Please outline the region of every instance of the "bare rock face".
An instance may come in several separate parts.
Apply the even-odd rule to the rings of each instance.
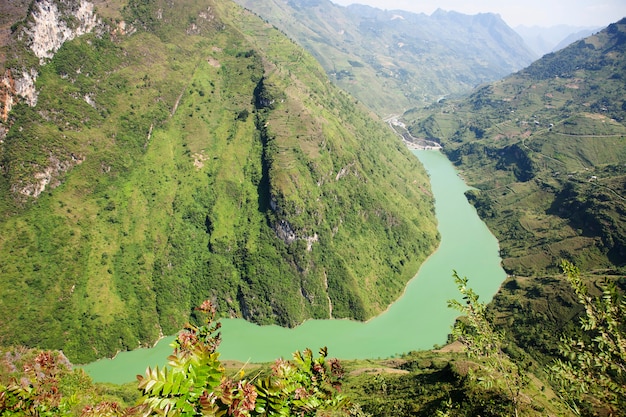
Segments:
[[[35,0],[28,25],[17,37],[24,40],[39,60],[39,65],[45,65],[61,47],[64,43],[77,37],[98,30],[105,30],[105,26],[94,11],[94,6],[91,2],[84,0]],[[0,75],[0,144],[10,128],[8,124],[9,114],[13,106],[20,100],[32,107],[37,105],[38,93],[36,89],[36,81],[39,73],[37,68],[14,68],[5,70],[4,74]],[[26,196],[36,198],[48,187],[53,187],[60,185],[59,176],[81,162],[83,158],[72,155],[63,160],[51,155],[46,166],[38,167],[38,171],[28,180],[12,186],[13,192]],[[86,95],[85,99],[91,106],[90,97]]]
[[[0,79],[0,121],[5,122],[7,121],[9,113],[12,107],[15,103],[15,97],[16,93],[15,82],[10,70],[7,69],[4,75]],[[3,136],[0,134],[0,143]]]
[[[15,80],[15,90],[16,94],[24,98],[27,104],[32,107],[36,106],[37,102],[38,94],[35,87],[35,82],[37,78],[38,74],[37,70],[31,67],[30,71],[23,71],[21,77]]]
[[[83,162],[84,158],[72,154],[70,159],[66,160],[60,160],[56,157],[51,155],[49,158],[49,162],[48,166],[42,168],[41,172],[36,172],[30,180],[13,185],[12,190],[14,193],[18,193],[24,196],[29,197],[37,198],[47,187],[54,188],[61,184],[59,178],[63,173],[68,171],[74,166]]]
[[[66,41],[71,40],[78,36],[88,33],[101,24],[100,20],[94,12],[93,4],[85,0],[78,2],[69,2],[59,3],[66,9],[62,13],[54,0],[41,0],[36,3],[32,14],[34,22],[26,32],[30,47],[43,65],[47,60],[52,58],[54,54]],[[70,28],[66,22],[68,17],[75,17],[75,23]]]
[[[93,4],[85,0],[56,2],[52,0],[40,0],[35,2],[32,13],[32,22],[20,36],[26,37],[26,41],[33,52],[39,59],[40,65],[44,65],[65,42],[90,32],[98,28],[103,28],[103,24],[95,13]],[[34,68],[18,70],[14,69],[14,74],[8,69],[0,80],[1,90],[0,96],[2,109],[1,120],[5,122],[12,107],[20,96],[27,104],[34,107],[37,103],[37,92],[35,87],[38,71]],[[72,22],[71,27],[66,22]]]

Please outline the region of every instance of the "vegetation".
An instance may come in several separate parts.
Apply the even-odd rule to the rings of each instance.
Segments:
[[[179,336],[174,344],[174,355],[170,357],[170,367],[160,371],[148,369],[146,377],[139,377],[139,389],[143,392],[142,403],[157,413],[165,415],[258,415],[263,416],[316,415],[316,410],[349,410],[350,402],[336,390],[340,387],[339,378],[344,374],[337,360],[326,361],[327,349],[320,350],[320,358],[314,359],[310,349],[294,353],[294,363],[278,359],[272,368],[272,375],[256,378],[256,384],[243,379],[235,380],[225,376],[216,351],[219,341],[219,334],[215,335],[220,323],[213,323],[215,311],[210,302],[205,302],[199,309],[208,316],[206,325],[199,327],[189,325]]]
[[[595,298],[589,295],[587,287],[581,278],[579,269],[567,261],[561,265],[580,302],[585,309],[585,316],[581,318],[581,327],[586,336],[578,338],[567,336],[562,339],[560,350],[566,360],[558,360],[554,368],[562,389],[569,399],[573,397],[575,405],[585,400],[591,400],[595,406],[610,407],[610,413],[615,414],[623,413],[626,408],[626,328],[625,324],[626,302],[623,293],[618,292],[616,285],[611,281],[602,286],[602,298]]]
[[[588,416],[609,413],[620,415],[623,406],[615,404],[615,388],[623,385],[622,371],[610,370],[614,366],[619,367],[624,358],[620,346],[624,330],[622,323],[623,296],[625,288],[623,276],[582,273],[569,262],[565,261],[561,264],[566,274],[534,278],[510,277],[485,311],[492,329],[497,329],[501,337],[503,352],[533,381],[535,377],[545,382],[545,387],[552,387],[559,402],[568,408],[573,414]],[[598,378],[606,383],[592,382],[592,378]],[[605,381],[612,381],[608,386]]]
[[[470,16],[439,10],[431,16],[393,10],[385,11],[362,5],[340,6],[327,0],[319,1],[236,0],[241,4],[274,25],[307,49],[321,64],[332,81],[382,117],[400,113],[406,109],[431,103],[444,96],[468,93],[476,85],[502,77],[529,64],[534,57],[516,33],[498,17],[489,13]]]
[[[328,360],[325,348],[316,359],[309,349],[294,354],[293,361],[278,360],[270,367],[262,366],[251,372],[249,366],[224,368],[219,359],[219,326],[213,305],[208,301],[196,310],[205,323],[197,326],[188,323],[173,344],[174,352],[164,369],[147,369],[145,376],[138,376],[139,383],[134,393],[130,384],[125,387],[94,385],[81,370],[71,371],[69,363],[62,355],[51,352],[32,353],[27,350],[14,349],[3,354],[3,371],[0,376],[0,415],[11,415],[29,412],[38,415],[242,415],[320,415],[336,415],[461,416],[595,415],[603,411],[618,416],[623,415],[623,296],[609,284],[601,297],[589,296],[576,268],[565,261],[564,269],[587,314],[580,324],[585,336],[581,339],[564,338],[561,350],[565,356],[547,366],[533,366],[526,355],[521,355],[490,310],[469,287],[467,279],[453,274],[463,301],[451,300],[449,305],[464,314],[457,322],[451,339],[456,341],[440,350],[408,353],[396,359],[348,361],[341,366],[336,360]],[[17,369],[23,364],[23,373]]]
[[[134,1],[98,3],[107,29],[69,41],[42,67],[23,39],[32,18],[11,23],[12,38],[0,51],[1,64],[15,74],[37,68],[38,105],[16,104],[0,133],[0,206],[0,343],[62,350],[76,363],[147,344],[208,313],[206,325],[185,325],[166,369],[149,369],[138,388],[95,385],[60,352],[5,348],[0,376],[0,415],[314,415],[318,413],[439,416],[562,415],[624,414],[624,299],[626,110],[623,98],[625,20],[542,60],[502,81],[479,87],[464,101],[439,100],[435,105],[405,113],[413,137],[439,141],[475,188],[467,195],[499,239],[509,277],[490,306],[481,304],[465,278],[454,275],[465,302],[450,302],[464,315],[453,332],[458,341],[439,351],[410,353],[396,359],[348,362],[343,394],[336,391],[342,370],[323,348],[317,358],[308,349],[244,379],[243,368],[227,371],[218,359],[214,304],[223,315],[291,326],[311,316],[365,319],[381,311],[402,292],[403,286],[438,242],[425,171],[401,143],[356,100],[331,85],[322,68],[307,53],[266,22],[227,1]],[[368,91],[354,89],[369,105],[372,94],[382,97],[377,112],[423,99],[421,94],[396,95],[410,84],[412,74],[357,54],[328,70],[338,84],[347,87],[367,79]],[[559,259],[565,258],[566,279],[558,273]],[[389,89],[384,93],[372,87],[375,78]],[[198,312],[190,307],[211,298]],[[362,405],[353,407],[349,395]]]
[[[109,2],[98,6],[109,27],[66,42],[48,63],[38,68],[36,108],[23,103],[15,105],[6,124],[8,131],[0,147],[0,281],[1,343],[62,350],[73,362],[80,363],[152,343],[161,335],[177,332],[202,300],[211,299],[225,316],[293,327],[307,318],[347,317],[364,320],[384,310],[398,295],[437,243],[436,223],[426,173],[415,158],[390,131],[352,98],[331,85],[320,66],[306,52],[256,16],[229,2],[183,1],[174,5],[158,0],[147,2]],[[15,45],[7,53],[7,65],[18,65],[16,75],[34,54]],[[127,24],[124,34],[119,29],[121,20]]]
[[[619,273],[625,265],[626,251],[624,243],[625,201],[626,115],[623,104],[625,68],[624,63],[626,21],[622,20],[592,36],[535,62],[527,68],[500,81],[481,86],[462,101],[445,100],[426,108],[406,112],[413,137],[440,141],[447,155],[457,165],[468,182],[477,189],[468,192],[468,197],[500,242],[503,266],[509,274],[519,276],[542,276],[558,273],[560,259],[567,259],[585,270],[611,270]]]
[[[470,358],[484,358],[485,366],[481,368],[481,373],[486,373],[488,378],[487,387],[496,384],[500,384],[510,403],[511,408],[508,414],[518,416],[520,412],[522,394],[522,390],[527,383],[527,376],[524,371],[520,369],[519,365],[510,360],[508,356],[504,351],[505,337],[502,332],[494,329],[487,317],[487,311],[486,304],[479,302],[479,297],[468,285],[468,278],[459,276],[455,271],[453,276],[464,302],[456,300],[449,300],[449,306],[463,314],[463,319],[458,321],[453,330],[452,337],[467,346],[467,353]],[[478,377],[481,382],[486,380]]]
[[[336,416],[350,414],[352,407],[348,399],[338,392],[343,371],[337,360],[326,361],[327,351],[322,349],[318,358],[314,358],[310,350],[294,353],[294,362],[279,360],[273,365],[271,374],[265,376],[255,375],[256,382],[243,379],[243,370],[233,377],[226,374],[218,359],[219,323],[214,322],[215,308],[207,301],[198,308],[205,316],[205,323],[199,326],[188,325],[173,344],[174,352],[170,358],[169,367],[162,369],[148,369],[145,377],[139,376],[138,390],[143,394],[136,406],[125,407],[116,402],[102,401],[95,405],[85,405],[80,411],[79,404],[89,397],[83,390],[93,391],[93,387],[82,371],[70,372],[68,363],[59,360],[60,356],[49,352],[39,353],[33,362],[25,364],[25,374],[20,381],[12,378],[7,386],[0,385],[0,415],[70,416],[80,412],[80,416],[147,416],[151,415],[174,416],[288,416],[292,415],[311,416],[318,415],[319,411],[335,411]]]

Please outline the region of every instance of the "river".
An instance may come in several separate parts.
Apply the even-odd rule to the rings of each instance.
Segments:
[[[329,356],[344,359],[385,358],[413,350],[429,349],[445,343],[457,313],[447,307],[447,300],[459,296],[452,277],[453,270],[469,278],[470,286],[486,301],[490,300],[506,277],[500,263],[498,242],[465,198],[464,193],[468,188],[446,157],[438,151],[413,151],[423,164],[430,175],[441,242],[437,251],[430,256],[407,286],[404,295],[390,306],[387,311],[365,323],[346,320],[310,320],[291,330],[277,326],[258,326],[241,319],[222,319],[221,359],[257,362],[271,361],[280,357],[291,358],[291,353],[309,347],[316,352],[319,347],[328,346]],[[120,383],[134,381],[135,375],[144,373],[147,366],[164,365],[172,350],[169,345],[175,337],[171,336],[161,340],[154,348],[119,353],[115,359],[101,359],[84,367],[94,381]]]

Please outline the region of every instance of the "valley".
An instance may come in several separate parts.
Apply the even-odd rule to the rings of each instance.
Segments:
[[[498,15],[486,13],[471,16],[440,10],[430,16],[395,10],[383,10],[358,4],[343,7],[326,0],[304,1],[258,0],[238,0],[237,2],[268,21],[308,50],[319,62],[334,83],[358,99],[381,117],[429,104],[445,96],[457,96],[468,92],[478,84],[499,79],[531,63],[536,56],[526,46],[519,35],[506,25]]]
[[[485,300],[490,300],[506,277],[500,265],[497,242],[465,198],[464,192],[467,188],[447,159],[437,151],[414,151],[430,174],[441,241],[439,247],[426,261],[405,289],[403,295],[384,312],[364,323],[348,320],[309,320],[292,329],[275,326],[258,326],[240,319],[222,319],[220,354],[223,359],[254,363],[268,362],[277,357],[289,357],[290,353],[308,346],[326,346],[334,357],[342,359],[360,359],[396,357],[411,350],[427,350],[445,344],[456,314],[447,307],[447,300],[459,297],[452,278],[453,270],[475,278],[472,284]],[[160,342],[156,348],[119,353],[114,360],[104,359],[90,364],[84,368],[96,381],[121,383],[131,381],[148,366],[163,365],[171,349],[169,345],[175,338],[171,337]],[[254,346],[245,344],[244,340],[255,340]],[[420,321],[421,317],[431,317]]]
[[[501,242],[504,267],[510,275],[531,276],[558,273],[559,259],[568,259],[586,270],[620,271],[624,266],[623,233],[625,140],[624,111],[621,105],[623,62],[623,34],[624,20],[599,33],[534,63],[530,67],[492,84],[479,88],[464,101],[441,103],[408,114],[410,131],[416,135],[440,139],[446,153],[476,190],[467,195]],[[594,64],[603,60],[604,66]]]
[[[21,102],[12,109],[2,148],[0,248],[3,315],[18,317],[2,324],[0,338],[8,343],[62,349],[72,361],[82,363],[154,343],[161,335],[176,333],[203,299],[213,299],[223,317],[239,317],[258,323],[293,327],[308,318],[327,318],[332,317],[365,320],[381,312],[397,297],[438,242],[433,205],[426,173],[417,160],[371,112],[329,83],[322,69],[305,51],[254,15],[230,3],[189,1],[185,6],[167,6],[165,17],[155,18],[160,2],[147,6],[132,2],[119,13],[136,34],[101,36],[94,32],[67,42],[37,70],[38,98],[36,108]]]
[[[325,0],[256,1],[170,0],[79,1],[37,0],[0,5],[0,412],[60,415],[174,415],[183,409],[211,415],[283,415],[336,412],[340,415],[482,415],[623,415],[626,386],[622,373],[626,255],[626,185],[625,18],[537,61],[521,38],[495,13],[468,15],[440,10],[430,16],[358,5],[341,7]],[[101,385],[70,364],[94,362],[86,368],[97,381],[125,382],[146,369],[141,350],[161,339],[174,343],[148,355],[149,368],[138,384]],[[355,403],[336,390],[343,373],[327,352],[348,362],[345,384]],[[214,317],[225,325],[202,324],[203,316]],[[107,369],[108,358],[114,356],[121,363]],[[257,374],[247,377],[247,361]],[[274,365],[258,364],[281,356]]]

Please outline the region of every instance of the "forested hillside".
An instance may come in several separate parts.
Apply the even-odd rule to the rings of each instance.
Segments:
[[[535,56],[526,46],[520,36],[515,32],[497,15],[486,13],[469,16],[457,12],[438,10],[430,16],[398,10],[383,10],[359,4],[343,7],[326,0],[236,0],[243,5],[269,21],[312,53],[336,84],[353,95],[382,117],[392,114],[399,114],[409,108],[429,104],[444,96],[463,94],[482,83],[499,79],[530,64]]]
[[[389,130],[353,98],[332,85],[322,69],[307,52],[256,16],[227,1],[138,1],[62,2],[38,0],[29,5],[11,4],[12,23],[4,22],[2,109],[3,134],[0,151],[0,342],[60,349],[74,362],[82,362],[151,343],[161,335],[178,331],[201,300],[212,299],[222,315],[292,327],[307,318],[347,317],[364,320],[381,311],[396,298],[438,242],[432,202],[425,170]]]
[[[626,103],[626,58],[626,20],[620,20],[602,31],[555,53],[548,54],[525,69],[500,81],[481,86],[465,99],[458,101],[444,101],[426,108],[412,111],[405,115],[412,123],[410,129],[415,137],[435,139],[441,142],[447,155],[456,163],[470,184],[478,188],[467,195],[499,240],[504,267],[510,274],[528,276],[557,272],[560,259],[569,259],[585,271],[594,270],[623,271],[626,261]]]

